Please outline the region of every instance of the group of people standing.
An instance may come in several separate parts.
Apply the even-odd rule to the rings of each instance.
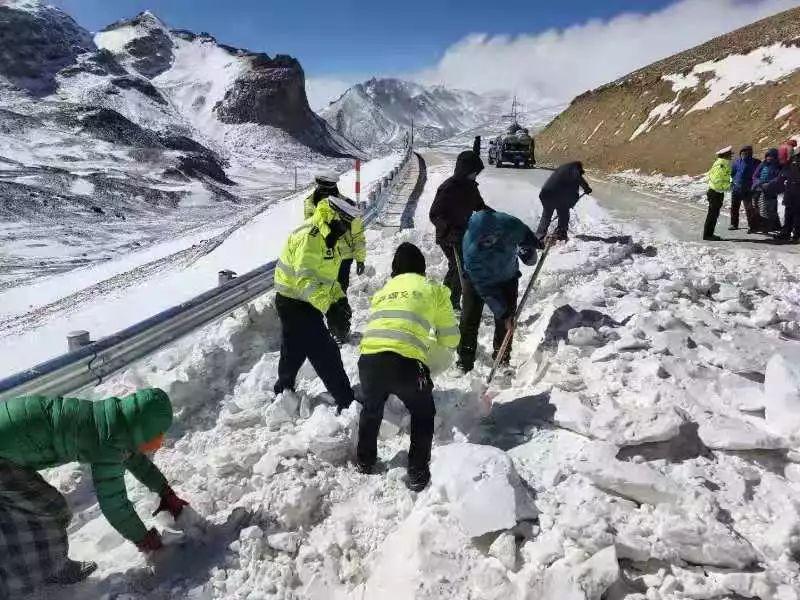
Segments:
[[[773,234],[776,240],[800,243],[800,154],[796,152],[797,143],[794,139],[785,141],[779,148],[768,149],[763,160],[755,159],[752,145],[740,149],[739,157],[733,162],[733,148],[729,146],[718,151],[716,160],[708,174],[709,189],[707,195],[709,207],[702,238],[708,241],[718,241],[723,239],[715,234],[716,225],[724,200],[725,193],[731,191],[731,223],[729,230],[739,230],[741,208],[744,208],[749,234]],[[782,193],[785,209],[783,225],[780,220],[778,198]]]

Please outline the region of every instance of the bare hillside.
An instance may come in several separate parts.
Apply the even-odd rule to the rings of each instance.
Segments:
[[[555,118],[538,137],[537,143],[542,159],[552,162],[581,158],[592,167],[612,171],[635,168],[669,174],[698,173],[707,169],[714,151],[722,146],[753,144],[759,152],[800,131],[800,7],[778,14],[636,71],[618,80],[575,98],[568,109]]]

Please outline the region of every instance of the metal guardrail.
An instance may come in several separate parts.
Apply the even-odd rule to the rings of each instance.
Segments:
[[[60,395],[78,390],[89,385],[98,385],[108,376],[207,324],[214,322],[272,289],[276,262],[272,261],[226,283],[110,336],[11,376],[0,381],[0,402],[18,396],[39,394]],[[369,192],[370,202],[363,217],[368,227],[383,209],[393,187],[398,180],[397,174],[414,154],[409,151],[404,155],[400,164],[393,169],[390,177],[385,177]]]

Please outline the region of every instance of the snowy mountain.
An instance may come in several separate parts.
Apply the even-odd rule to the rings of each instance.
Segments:
[[[670,174],[699,173],[707,170],[715,150],[723,146],[753,144],[759,153],[800,131],[797,96],[800,92],[800,7],[755,23],[653,64],[576,98],[568,109],[554,120],[539,137],[540,156],[554,162],[581,156],[590,166],[608,170],[639,169]]]
[[[486,97],[468,91],[448,89],[442,86],[428,87],[412,82],[395,79],[373,79],[350,88],[338,99],[330,104],[321,114],[332,127],[362,148],[374,148],[402,144],[413,123],[416,142],[429,143],[440,141],[492,119],[500,110],[496,98]]]
[[[292,186],[294,168],[300,166],[300,181],[307,180],[314,168],[343,166],[336,159],[360,152],[310,110],[305,94],[303,69],[295,59],[285,56],[270,57],[222,45],[209,36],[171,30],[150,12],[116,23],[94,37],[64,12],[34,0],[10,0],[0,5],[0,36],[4,41],[0,61],[0,243],[3,249],[1,288],[44,274],[62,271],[209,228],[224,228],[242,217],[242,206],[281,196]]]

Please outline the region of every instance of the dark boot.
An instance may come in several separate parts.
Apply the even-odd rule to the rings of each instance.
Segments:
[[[408,489],[413,492],[420,492],[426,488],[430,481],[430,474],[429,470],[423,470],[409,469],[407,473],[405,484]]]
[[[67,558],[66,563],[59,572],[49,577],[46,581],[47,584],[72,585],[81,582],[88,578],[98,567],[97,563],[89,561],[75,561]]]

